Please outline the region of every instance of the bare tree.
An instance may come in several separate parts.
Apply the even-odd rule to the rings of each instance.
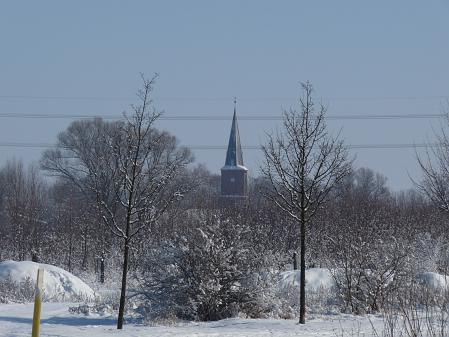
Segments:
[[[413,181],[420,191],[429,198],[434,205],[445,212],[449,212],[449,136],[444,125],[441,128],[439,133],[435,132],[436,140],[436,144],[427,147],[424,154],[420,155],[416,153],[417,160],[418,164],[422,171],[423,175],[423,180],[420,182]],[[449,109],[446,113],[446,125],[449,125]]]
[[[317,110],[312,99],[313,88],[310,82],[302,83],[303,94],[300,100],[300,112],[293,109],[283,112],[283,129],[272,135],[268,135],[268,143],[262,147],[265,157],[265,164],[261,168],[262,174],[270,180],[272,189],[266,189],[266,196],[299,224],[300,236],[300,323],[305,324],[305,279],[306,229],[315,214],[326,201],[330,191],[339,182],[350,172],[351,163],[348,159],[347,151],[339,137],[334,137],[328,133],[324,119],[326,110],[326,106],[320,105]]]
[[[7,163],[3,171],[6,192],[5,205],[6,214],[9,221],[10,240],[13,244],[12,249],[13,258],[21,260],[25,260],[27,255],[27,248],[26,246],[29,241],[28,231],[23,214],[24,211],[27,207],[26,197],[27,193],[26,184],[26,174],[22,162],[13,161]]]
[[[115,212],[114,201],[117,187],[113,180],[112,168],[114,163],[108,138],[118,126],[118,121],[106,122],[99,118],[91,120],[78,120],[71,123],[67,129],[59,134],[56,147],[45,151],[42,157],[41,166],[49,174],[57,177],[81,193],[85,204],[84,210],[89,210],[88,222],[84,222],[82,233],[83,239],[81,243],[83,251],[82,269],[88,268],[90,255],[100,256],[104,260],[110,251],[111,244],[114,238],[105,226],[102,217],[101,202],[107,202]]]
[[[35,165],[30,165],[27,171],[21,161],[9,161],[1,173],[4,181],[3,184],[6,222],[5,227],[8,227],[9,244],[13,243],[13,249],[9,249],[10,256],[22,260],[26,260],[29,256],[35,261],[37,261],[41,249],[44,245],[43,241],[49,237],[45,235],[46,228],[48,224],[45,218],[46,202],[46,187]]]
[[[162,115],[153,108],[151,97],[154,79],[148,80],[142,77],[143,81],[143,89],[137,93],[141,104],[132,106],[133,114],[118,126],[108,138],[111,142],[110,146],[114,160],[113,171],[113,180],[116,186],[115,204],[121,210],[116,214],[107,202],[100,201],[104,211],[103,219],[115,235],[123,240],[124,246],[121,293],[117,328],[121,329],[123,325],[130,243],[142,230],[148,227],[159,218],[172,203],[181,197],[188,191],[190,186],[181,183],[173,184],[174,180],[185,171],[186,166],[193,160],[191,153],[187,148],[177,148],[176,138],[165,132],[160,132],[153,128],[154,122]]]
[[[123,243],[122,283],[117,328],[121,330],[123,326],[130,247],[132,240],[136,241],[144,230],[148,230],[156,222],[172,203],[181,198],[192,186],[192,180],[181,178],[187,171],[187,166],[193,159],[190,150],[178,146],[176,138],[168,133],[159,131],[154,128],[154,124],[161,114],[154,108],[151,98],[155,77],[149,80],[142,76],[143,87],[138,93],[139,104],[130,106],[133,112],[122,121],[107,123],[100,120],[74,122],[65,133],[59,134],[59,143],[57,149],[47,151],[44,155],[42,165],[44,169],[63,178],[79,188],[89,198],[95,200],[99,217],[103,224]]]

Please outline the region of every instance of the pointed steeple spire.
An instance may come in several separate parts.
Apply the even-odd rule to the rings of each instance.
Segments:
[[[244,167],[240,138],[236,114],[236,98],[234,98],[234,111],[231,129],[226,157],[225,166],[233,167],[238,166]]]
[[[235,202],[239,203],[248,196],[248,170],[244,165],[241,145],[236,113],[236,100],[234,97],[234,112],[226,157],[225,166],[221,168],[221,195],[227,200],[232,200]]]

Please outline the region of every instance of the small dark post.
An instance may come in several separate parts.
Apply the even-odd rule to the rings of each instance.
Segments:
[[[105,280],[105,268],[104,257],[102,256],[100,260],[100,283],[102,283],[103,284]]]
[[[34,262],[38,263],[39,261],[38,253],[34,251],[33,250],[32,255],[31,259],[33,263]]]
[[[104,251],[101,255],[100,264],[100,283],[104,284]]]
[[[293,254],[293,269],[296,270],[298,269],[298,265],[297,256],[296,250]]]

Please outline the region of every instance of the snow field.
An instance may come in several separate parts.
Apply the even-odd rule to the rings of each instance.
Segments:
[[[69,313],[68,308],[75,303],[44,303],[42,309],[41,337],[107,337],[112,336],[145,337],[155,336],[162,337],[204,337],[208,336],[233,337],[249,336],[253,337],[278,336],[324,337],[347,336],[373,336],[369,318],[349,315],[324,316],[309,320],[306,325],[297,325],[297,320],[265,319],[227,319],[219,321],[203,323],[190,322],[167,326],[156,326],[152,327],[134,324],[125,324],[123,332],[115,329],[116,318],[112,316],[105,316],[93,315],[87,316]],[[8,337],[31,336],[31,320],[33,308],[33,304],[2,304],[0,308],[0,336]],[[382,327],[382,318],[370,316],[371,320],[375,326]]]

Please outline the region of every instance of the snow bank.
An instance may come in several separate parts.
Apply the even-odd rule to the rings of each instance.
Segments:
[[[436,273],[432,272],[426,272],[419,274],[417,277],[419,282],[424,285],[434,290],[443,290],[447,288],[449,288],[449,276]]]
[[[308,290],[315,291],[321,289],[328,289],[332,288],[335,284],[331,274],[328,269],[322,268],[311,268],[306,270],[306,276],[305,274],[306,282],[306,289]],[[280,283],[281,287],[298,286],[300,285],[300,270],[292,270],[290,271],[286,271],[281,273],[281,278]]]
[[[0,262],[0,280],[7,280],[9,279],[15,283],[21,283],[28,279],[32,281],[34,286],[36,282],[37,272],[38,268],[44,268],[44,298],[48,299],[69,300],[79,299],[81,297],[84,299],[92,299],[95,297],[95,293],[90,287],[77,277],[70,273],[62,269],[52,265],[36,263],[29,261],[24,261],[18,262],[9,260],[7,261]]]
[[[306,289],[313,291],[319,290],[320,288],[327,289],[331,289],[335,284],[335,283],[329,270],[324,268],[311,268],[306,270]],[[417,275],[417,281],[423,285],[435,290],[440,290],[449,289],[449,276],[431,272],[425,272]],[[295,287],[300,285],[300,270],[292,270],[288,271],[282,272],[280,282],[281,287],[295,286]]]

